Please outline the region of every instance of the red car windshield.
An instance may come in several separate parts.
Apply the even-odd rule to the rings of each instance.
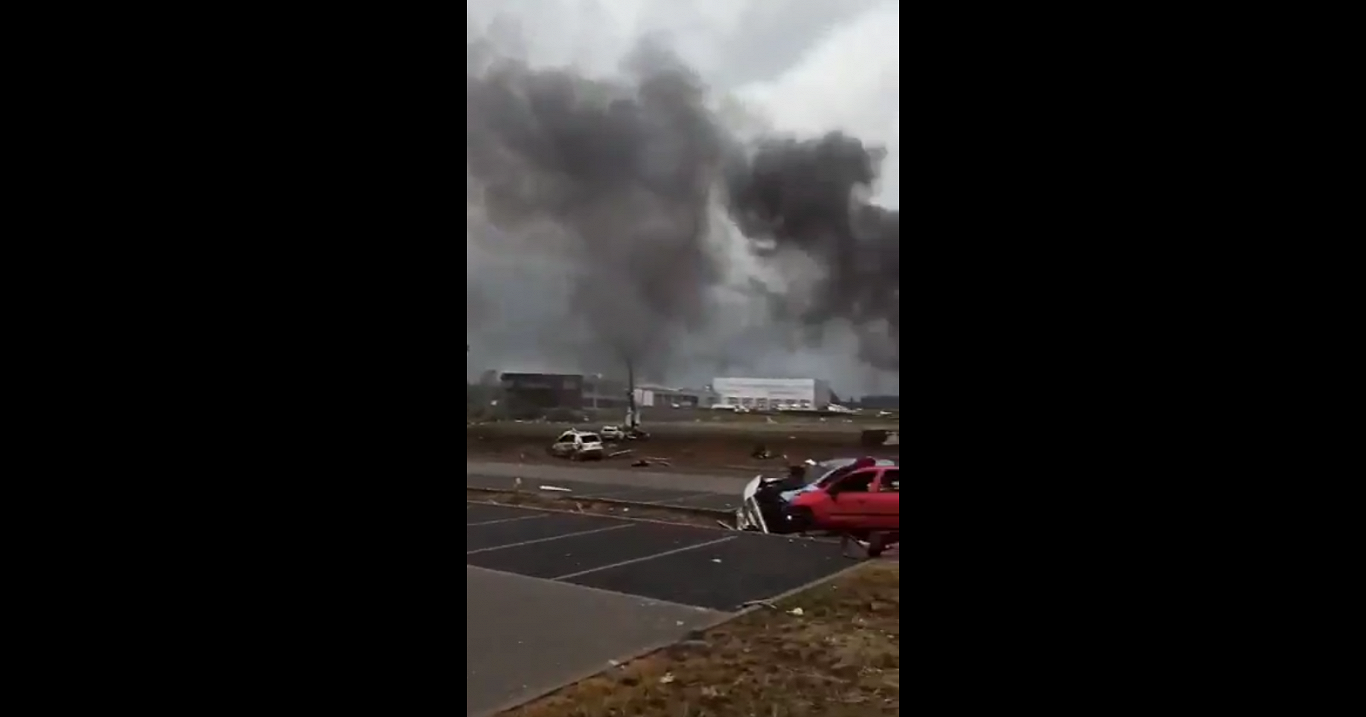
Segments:
[[[812,479],[818,487],[823,488],[829,485],[834,481],[841,477],[859,469],[872,467],[876,465],[876,459],[869,457],[862,457],[847,465],[839,467],[821,476],[818,471],[811,471],[818,474]]]

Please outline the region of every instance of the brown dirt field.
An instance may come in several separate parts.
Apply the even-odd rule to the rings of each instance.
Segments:
[[[803,426],[732,427],[724,429],[661,425],[648,427],[652,434],[649,440],[623,442],[618,448],[634,450],[631,455],[606,460],[573,464],[580,467],[624,468],[637,458],[667,458],[671,465],[664,470],[692,471],[739,470],[752,472],[782,470],[787,463],[810,459],[821,460],[837,457],[871,455],[876,457],[899,458],[899,446],[862,447],[858,430]],[[467,456],[481,461],[568,464],[565,460],[548,456],[547,447],[558,434],[570,426],[542,423],[487,423],[467,426]],[[786,459],[754,460],[750,454],[759,443]]]
[[[697,639],[642,658],[505,713],[502,717],[716,717],[751,715],[758,717],[871,717],[900,714],[899,562],[873,561],[841,577],[779,602],[774,610],[760,610],[706,632]]]

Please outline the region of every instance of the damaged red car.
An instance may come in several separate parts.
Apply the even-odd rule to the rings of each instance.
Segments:
[[[833,532],[875,541],[880,547],[899,542],[899,466],[889,461],[866,457],[851,461],[846,459],[821,464],[811,463],[804,474],[811,477],[801,481],[801,476],[778,479],[756,478],[746,489],[742,506],[737,515],[738,528],[773,533]]]

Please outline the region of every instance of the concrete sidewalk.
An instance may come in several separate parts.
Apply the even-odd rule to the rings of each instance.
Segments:
[[[489,715],[512,702],[550,690],[608,668],[611,660],[622,660],[641,651],[677,640],[690,630],[704,628],[716,622],[723,613],[467,566],[467,715]]]

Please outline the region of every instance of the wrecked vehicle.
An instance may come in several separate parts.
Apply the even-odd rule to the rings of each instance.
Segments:
[[[611,441],[619,441],[626,439],[626,433],[620,427],[613,425],[604,425],[600,432],[603,439]]]
[[[862,537],[880,532],[899,531],[899,465],[893,460],[864,457],[859,459],[844,458],[792,466],[786,476],[776,477],[757,476],[744,489],[741,507],[737,511],[737,528],[771,533],[838,532]]]
[[[548,449],[551,455],[576,461],[585,460],[599,460],[603,458],[603,444],[599,434],[573,429],[563,432]]]

